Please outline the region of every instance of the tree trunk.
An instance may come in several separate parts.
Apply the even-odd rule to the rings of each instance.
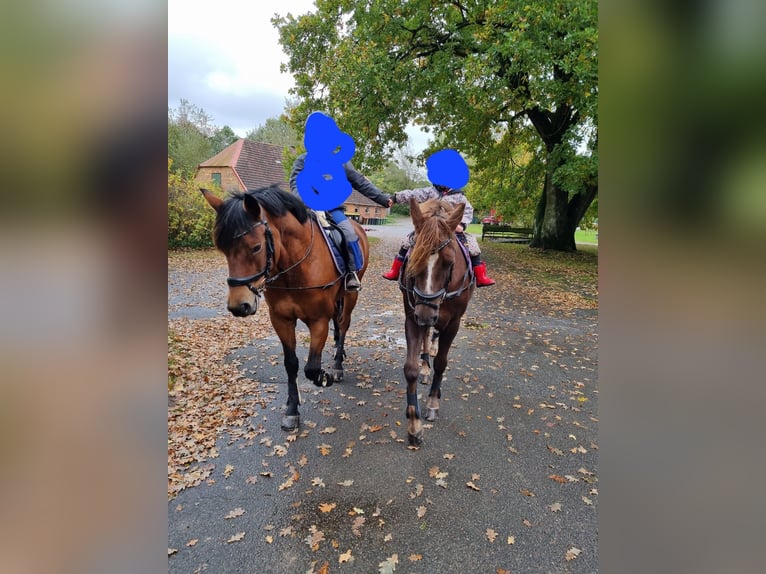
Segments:
[[[551,175],[555,168],[550,153],[547,159],[546,173],[543,190],[538,202],[533,229],[533,237],[529,247],[567,251],[576,251],[574,235],[578,223],[583,214],[576,218],[577,212],[568,200],[568,193],[554,184]]]

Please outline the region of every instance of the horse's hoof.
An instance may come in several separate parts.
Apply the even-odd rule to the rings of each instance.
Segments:
[[[436,420],[438,416],[439,409],[433,408],[426,408],[425,419],[427,421],[432,422]]]
[[[320,376],[316,379],[312,381],[314,385],[322,388],[331,386],[333,383],[333,378],[323,371]]]
[[[296,430],[300,425],[300,415],[285,415],[282,419],[281,425],[281,429],[285,431],[289,431]]]
[[[408,437],[409,445],[414,447],[418,447],[422,446],[423,440],[423,432],[421,431],[415,435],[408,433]]]
[[[338,382],[343,380],[344,372],[342,369],[332,369],[330,373],[331,373],[331,378],[334,382]]]

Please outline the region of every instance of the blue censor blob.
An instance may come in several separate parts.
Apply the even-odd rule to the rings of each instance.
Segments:
[[[321,112],[314,112],[307,118],[304,137],[304,142],[307,152],[303,169],[296,178],[296,184],[299,194],[307,206],[315,210],[331,210],[342,205],[351,194],[352,187],[346,176],[343,164],[349,161],[355,152],[355,144],[353,138],[339,129],[333,118]]]
[[[434,185],[440,185],[448,187],[452,189],[459,189],[465,186],[469,180],[469,168],[462,156],[455,150],[451,149],[445,149],[434,153],[426,160],[427,174],[429,181]]]

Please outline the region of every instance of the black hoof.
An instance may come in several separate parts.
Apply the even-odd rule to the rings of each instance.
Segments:
[[[285,431],[289,431],[296,430],[300,425],[300,415],[285,415],[282,419],[281,425],[281,429]]]
[[[423,435],[422,431],[414,435],[408,433],[408,440],[410,446],[418,447],[422,446],[423,440]]]
[[[425,416],[425,420],[431,422],[435,421],[437,419],[439,410],[440,409],[428,408],[426,410]]]

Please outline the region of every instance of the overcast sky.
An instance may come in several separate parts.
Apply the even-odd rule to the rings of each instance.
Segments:
[[[278,41],[278,33],[269,20],[275,14],[297,16],[313,10],[314,0],[280,0],[276,2],[245,0],[219,0],[213,3],[196,0],[168,0],[168,106],[176,109],[183,98],[205,111],[219,128],[227,124],[241,137],[270,117],[278,117],[282,112],[293,80],[290,74],[280,72],[280,64],[288,60]],[[428,136],[413,129],[410,133],[413,150],[419,152],[426,146]]]

